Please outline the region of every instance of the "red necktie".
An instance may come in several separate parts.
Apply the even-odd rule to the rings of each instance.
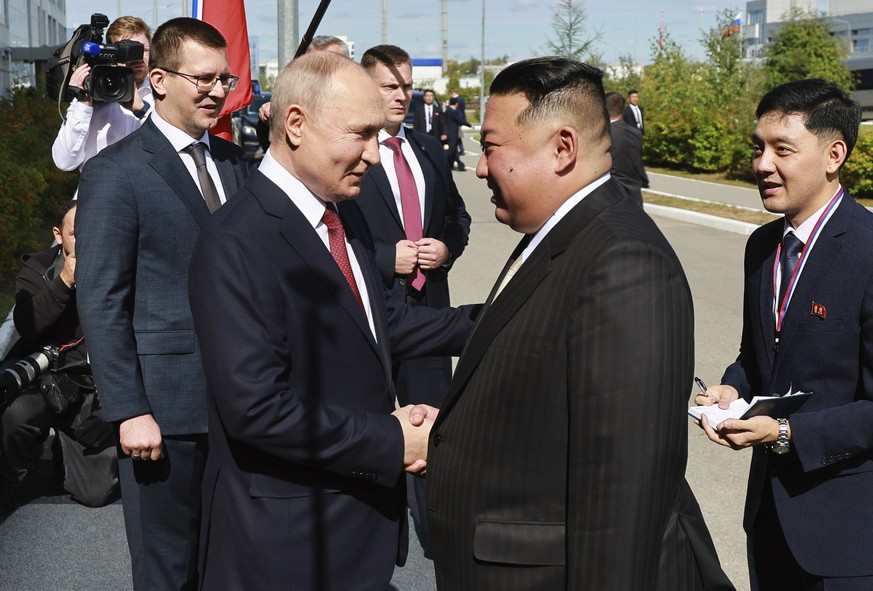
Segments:
[[[384,144],[393,151],[393,160],[400,191],[402,214],[406,238],[411,241],[416,242],[423,237],[421,209],[418,193],[413,174],[409,165],[401,150],[402,139],[398,137],[392,137],[385,140]],[[420,291],[424,286],[426,278],[417,264],[411,276],[411,286]]]
[[[343,225],[338,215],[332,205],[328,205],[323,215],[322,221],[328,228],[329,247],[332,256],[344,276],[360,306],[365,311],[364,305],[354,276],[346,247]]]

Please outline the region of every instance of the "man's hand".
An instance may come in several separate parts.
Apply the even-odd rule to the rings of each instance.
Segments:
[[[404,467],[407,472],[418,474],[423,474],[426,469],[426,462],[429,433],[438,413],[438,409],[425,405],[408,405],[396,410],[393,414],[401,424],[404,440]]]
[[[769,416],[761,415],[746,420],[734,419],[728,419],[714,429],[710,424],[707,416],[703,415],[699,424],[709,439],[721,445],[739,450],[764,443],[770,443],[776,441],[778,434],[778,422]],[[790,438],[790,426],[789,428],[789,440]]]
[[[60,277],[67,287],[71,288],[75,287],[75,269],[76,263],[75,252],[71,252],[65,255],[64,266],[60,273]]]
[[[130,456],[136,460],[159,460],[163,458],[162,439],[160,428],[151,413],[123,420],[119,426],[119,442],[123,453]]]
[[[447,262],[450,256],[449,248],[442,242],[432,238],[425,237],[414,243],[418,248],[418,257],[417,261],[419,266],[422,270],[432,270],[437,269]]]
[[[396,245],[395,268],[395,274],[403,276],[409,275],[413,272],[415,267],[418,262],[419,253],[419,249],[415,242],[407,240],[401,240]]]
[[[708,387],[705,394],[698,394],[694,399],[695,405],[702,406],[709,406],[717,403],[720,409],[727,409],[733,401],[739,398],[739,393],[734,387],[729,385],[720,384]]]
[[[270,118],[271,111],[270,107],[270,103],[269,101],[262,104],[258,111],[258,115],[260,120],[264,122],[268,122]]]
[[[84,64],[75,70],[71,76],[68,86],[74,88],[79,88],[83,89],[84,81],[90,73],[91,69],[89,65]],[[82,102],[90,106],[92,103],[90,94],[85,94],[86,98],[79,102]]]

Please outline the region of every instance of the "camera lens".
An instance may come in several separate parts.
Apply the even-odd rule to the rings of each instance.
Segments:
[[[101,101],[114,101],[127,102],[132,100],[135,84],[133,72],[130,68],[113,65],[99,65],[92,68],[90,77],[91,95],[94,100]]]
[[[101,77],[96,79],[93,84],[95,91],[107,100],[116,99],[124,95],[126,88],[125,80],[124,76],[117,73],[107,73]]]

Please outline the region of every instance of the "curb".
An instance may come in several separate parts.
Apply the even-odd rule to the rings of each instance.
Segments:
[[[748,236],[760,226],[755,224],[729,219],[693,211],[652,204],[644,204],[644,208],[647,213],[680,221],[701,225],[720,230]]]

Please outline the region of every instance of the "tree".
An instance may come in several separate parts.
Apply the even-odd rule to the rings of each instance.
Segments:
[[[577,60],[593,63],[600,63],[602,60],[599,52],[595,51],[595,43],[602,38],[602,30],[595,30],[591,36],[586,36],[586,27],[585,23],[587,16],[584,6],[584,0],[557,0],[556,6],[552,8],[552,27],[555,37],[547,39],[547,49],[551,54]]]
[[[777,34],[774,43],[768,48],[764,65],[768,86],[772,88],[786,82],[809,78],[822,78],[847,89],[851,88],[852,84],[851,72],[842,60],[847,56],[847,48],[841,41],[831,36],[827,21],[813,13],[807,13],[794,8],[783,17],[785,23]]]
[[[691,61],[668,35],[652,42],[654,64],[646,68],[640,91],[647,109],[647,128],[644,147],[646,162],[706,172],[728,172],[737,175],[749,175],[748,137],[754,125],[754,110],[762,84],[756,68],[742,60],[740,35],[726,34],[734,18],[728,10],[718,15],[716,25],[705,34],[702,41],[708,56],[705,62]]]

